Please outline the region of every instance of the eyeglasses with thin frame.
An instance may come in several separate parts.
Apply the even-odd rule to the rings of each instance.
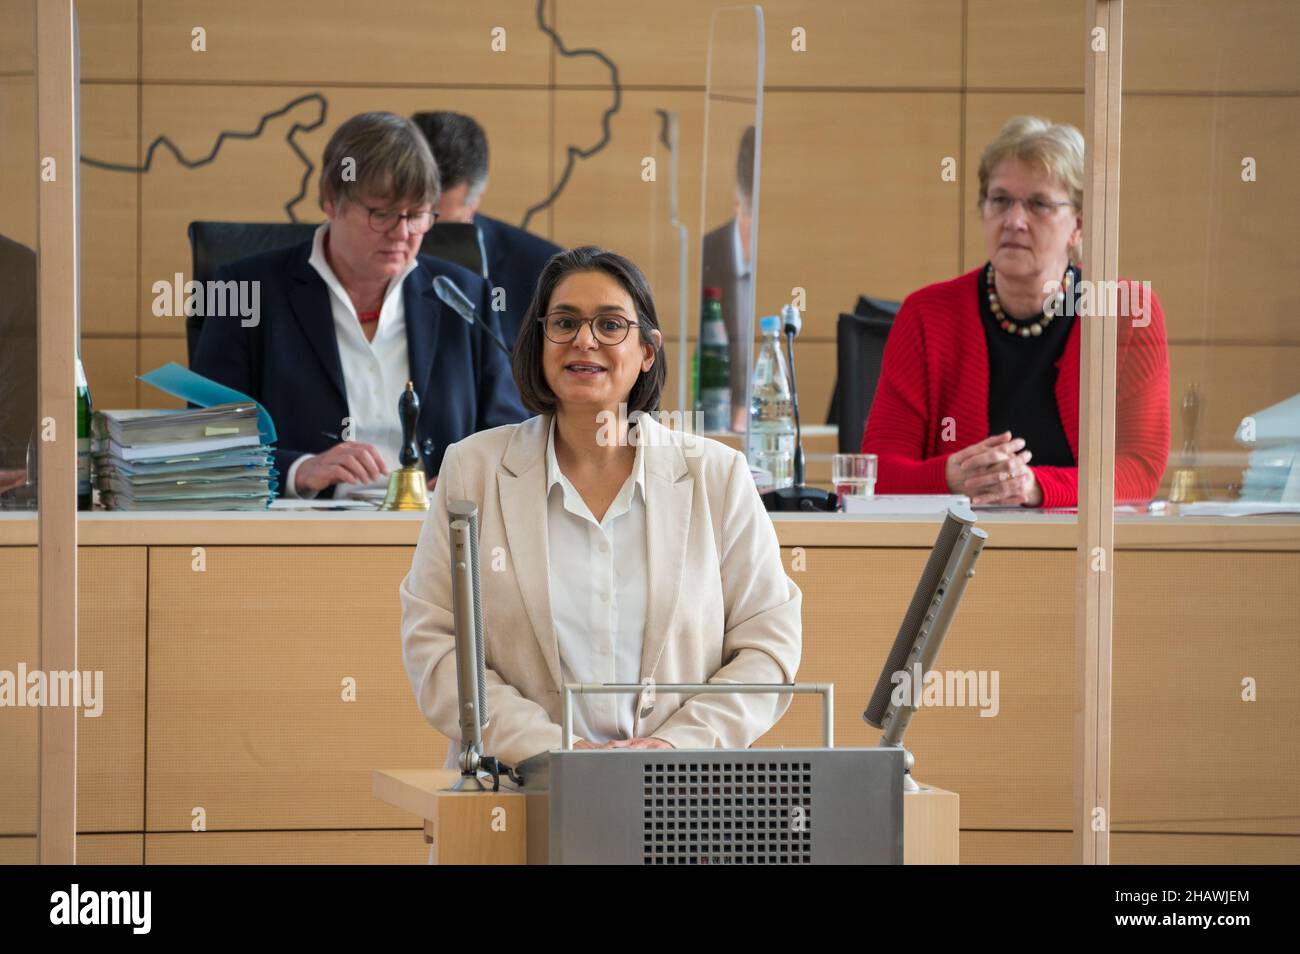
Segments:
[[[558,344],[570,344],[577,336],[583,323],[589,324],[593,335],[599,343],[611,346],[621,344],[626,338],[631,327],[640,325],[618,314],[605,314],[587,318],[582,318],[566,312],[554,312],[537,319],[542,323],[544,333],[548,340]]]
[[[1023,204],[1027,213],[1040,220],[1049,219],[1061,206],[1073,206],[1071,200],[1056,202],[1037,197],[1021,198],[1002,193],[996,193],[986,197],[983,202],[985,212],[997,216],[1002,216],[1009,212],[1017,203]]]
[[[392,230],[400,220],[405,219],[408,231],[412,234],[424,234],[435,224],[439,216],[438,212],[429,210],[409,213],[400,213],[394,210],[372,208],[362,205],[368,214],[368,221],[371,229],[380,233],[386,233]]]

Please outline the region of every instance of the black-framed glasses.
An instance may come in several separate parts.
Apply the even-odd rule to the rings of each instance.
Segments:
[[[1058,202],[1052,201],[1038,197],[1032,197],[1025,199],[1000,193],[987,196],[983,203],[986,213],[1001,216],[1007,214],[1017,203],[1024,204],[1027,213],[1038,219],[1049,219],[1061,206],[1073,206],[1072,202],[1067,200]]]
[[[425,234],[436,222],[440,214],[435,211],[426,211],[407,213],[402,213],[389,209],[376,209],[364,206],[367,212],[370,229],[380,233],[386,233],[392,230],[400,220],[405,219],[408,231],[412,234]]]
[[[612,314],[600,315],[589,318],[583,318],[567,313],[559,312],[540,317],[538,321],[542,323],[544,333],[548,340],[558,344],[567,344],[574,341],[583,323],[589,324],[593,335],[599,343],[611,346],[621,344],[627,337],[630,327],[639,326],[638,322],[631,321],[621,315]]]

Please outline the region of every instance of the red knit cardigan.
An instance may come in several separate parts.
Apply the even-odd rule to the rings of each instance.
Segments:
[[[951,280],[927,286],[906,298],[888,335],[880,379],[863,436],[862,451],[878,455],[877,493],[949,493],[944,471],[948,455],[988,437],[989,358],[978,302],[978,276],[982,266]],[[1143,309],[1141,284],[1129,282],[1132,319],[1121,314],[1117,330],[1116,460],[1115,495],[1116,502],[1149,501],[1157,491],[1168,458],[1170,429],[1169,374],[1164,318],[1158,299],[1152,292],[1149,313]],[[1081,319],[1075,320],[1060,360],[1055,391],[1058,412],[1076,465],[1078,459]],[[1077,507],[1077,466],[1030,466],[1043,492],[1043,507]]]

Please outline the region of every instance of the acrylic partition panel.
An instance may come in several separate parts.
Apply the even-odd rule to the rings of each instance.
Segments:
[[[1283,0],[1247,0],[1229,5],[1208,0],[1155,0],[1125,5],[1116,416],[1116,530],[1122,541],[1126,523],[1158,522],[1170,528],[1170,546],[1119,549],[1114,557],[1112,860],[1151,863],[1294,863],[1300,859],[1300,642],[1300,325],[1295,281],[1300,265],[1294,223],[1300,212],[1300,68],[1293,51],[1300,38],[1300,6]]]
[[[747,432],[756,327],[754,294],[758,251],[764,57],[764,22],[760,6],[738,6],[715,9],[710,26],[704,127],[698,293],[690,305],[694,317],[695,347],[699,347],[705,288],[718,288],[721,294],[721,312],[728,336],[729,410],[713,415],[712,428],[727,432]],[[702,410],[696,391],[691,392],[696,411]]]
[[[0,515],[7,533],[21,524],[31,529],[22,546],[0,546],[0,681],[0,836],[0,864],[35,863],[38,857],[39,772],[38,709],[27,705],[26,672],[40,670],[37,545],[37,343],[38,317],[37,274],[39,165],[37,143],[36,90],[35,5],[31,0],[5,0],[0,6],[0,141]]]
[[[666,354],[676,344],[668,370],[669,386],[665,387],[661,404],[662,409],[669,412],[689,411],[688,396],[689,374],[683,372],[689,365],[683,363],[689,354],[688,263],[689,228],[682,220],[680,201],[680,115],[674,111],[657,108],[655,124],[646,155],[651,161],[649,168],[649,251],[646,273],[652,287]]]

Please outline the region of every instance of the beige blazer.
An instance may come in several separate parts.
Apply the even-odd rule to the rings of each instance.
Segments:
[[[475,434],[447,448],[411,569],[401,585],[403,657],[418,703],[431,725],[454,740],[459,739],[447,509],[450,500],[473,500],[478,506],[488,714],[484,751],[511,764],[561,745],[561,665],[549,599],[545,453],[551,417],[545,415]],[[671,430],[643,416],[648,563],[647,608],[641,675],[659,684],[715,682],[793,683],[801,654],[801,591],[785,574],[774,528],[760,500],[743,454],[716,441]],[[657,736],[678,748],[747,747],[772,727],[789,706],[790,695],[700,695],[685,698],[660,692],[636,700],[635,736]]]

